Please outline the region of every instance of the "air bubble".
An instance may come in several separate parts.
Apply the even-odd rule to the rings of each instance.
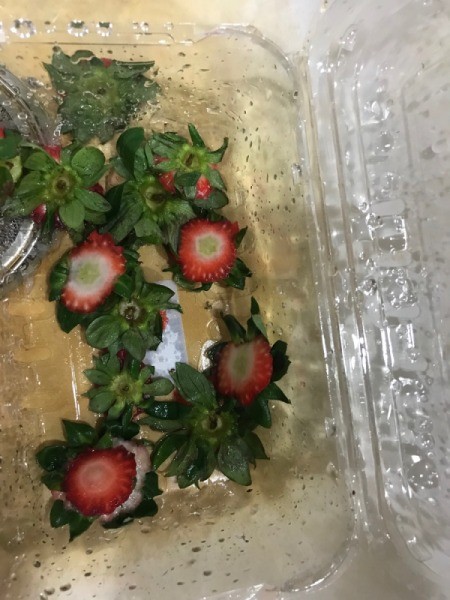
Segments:
[[[68,33],[76,37],[82,37],[87,34],[89,30],[84,21],[80,20],[73,20],[69,22],[67,29]]]
[[[103,37],[107,37],[111,35],[113,27],[112,23],[105,21],[101,21],[96,24],[96,33]]]
[[[364,294],[367,295],[371,295],[375,293],[377,289],[377,283],[375,279],[371,278],[364,280],[359,287],[360,291]]]
[[[23,39],[29,38],[36,33],[36,29],[32,21],[30,20],[20,18],[15,20],[14,20],[13,24],[10,29],[11,32],[15,34],[19,37]]]
[[[348,29],[342,37],[340,41],[340,44],[343,49],[348,52],[352,52],[354,50],[356,42],[356,33],[357,33],[356,29],[352,27],[352,28]]]
[[[411,466],[407,473],[409,485],[416,491],[435,488],[439,486],[439,476],[436,469],[435,463],[429,459],[421,459]]]
[[[133,22],[133,29],[138,32],[145,33],[149,33],[150,31],[150,27],[148,23],[143,21],[141,22]]]

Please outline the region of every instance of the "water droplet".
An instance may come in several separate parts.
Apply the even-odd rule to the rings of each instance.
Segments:
[[[340,44],[343,49],[348,52],[353,52],[356,42],[356,35],[357,31],[355,27],[350,27],[345,33],[340,40]]]
[[[84,21],[80,20],[73,20],[69,22],[67,29],[68,33],[76,37],[82,37],[87,34],[89,30]]]
[[[36,33],[36,29],[32,21],[30,20],[19,18],[21,19],[15,19],[12,26],[11,25],[10,31],[15,34],[19,37],[23,39],[29,38]]]
[[[419,447],[425,450],[432,450],[435,446],[435,441],[433,436],[428,433],[426,433],[419,435],[416,439],[416,441]]]
[[[292,177],[294,185],[298,185],[301,181],[302,173],[302,168],[300,164],[296,163],[295,163],[291,165]]]
[[[113,27],[112,23],[105,21],[99,21],[96,25],[96,31],[99,35],[103,37],[107,37],[111,35]]]
[[[360,291],[364,294],[367,295],[371,295],[375,293],[377,289],[377,283],[375,279],[371,278],[364,280],[359,287]]]
[[[332,437],[336,435],[336,424],[334,419],[329,417],[327,417],[324,422],[325,430],[326,437],[328,438]]]
[[[148,23],[144,21],[140,22],[133,22],[133,29],[138,32],[144,33],[148,33],[150,32],[150,28]]]
[[[439,484],[439,476],[436,469],[435,463],[429,459],[421,459],[410,467],[407,474],[408,481],[411,487],[416,491],[427,489],[436,488]]]

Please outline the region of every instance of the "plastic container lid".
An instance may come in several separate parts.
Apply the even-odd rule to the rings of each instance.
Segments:
[[[329,294],[324,322],[329,324],[335,351],[340,354],[332,366],[345,370],[341,390],[348,398],[357,457],[355,477],[359,478],[366,491],[364,522],[374,532],[387,531],[402,551],[447,580],[450,555],[449,351],[450,347],[450,306],[448,284],[450,277],[450,180],[449,57],[450,6],[447,1],[335,2],[322,20],[310,50],[309,65],[315,126],[312,143],[317,144],[321,186],[313,190],[313,204],[320,227],[317,241],[322,261],[330,261],[331,280],[321,282]]]

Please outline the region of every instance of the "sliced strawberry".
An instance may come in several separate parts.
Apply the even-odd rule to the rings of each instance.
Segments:
[[[105,191],[102,185],[98,183],[95,184],[88,189],[91,191],[97,193],[100,195],[104,196]]]
[[[160,313],[162,321],[162,328],[163,332],[165,330],[167,326],[169,321],[166,310],[161,310]]]
[[[174,182],[175,175],[175,171],[171,171],[164,173],[159,176],[158,179],[163,188],[168,192],[172,194],[176,192],[176,188]]]
[[[203,175],[201,175],[196,184],[196,199],[206,199],[211,195],[212,187],[208,179]]]
[[[204,219],[193,219],[185,224],[181,230],[178,256],[184,277],[190,281],[203,283],[220,281],[228,276],[236,259],[237,253],[234,238],[239,229],[237,225],[226,220],[214,222]]]
[[[192,406],[192,403],[186,400],[176,388],[173,393],[173,400],[178,403],[187,406]]]
[[[44,222],[46,215],[46,206],[45,204],[41,204],[35,208],[30,215],[33,221],[38,225],[42,224]]]
[[[70,462],[62,484],[62,488],[66,495],[66,499],[82,514],[86,516],[93,516],[111,513],[128,499],[134,489],[136,474],[136,462],[134,454],[120,445],[114,448],[100,449],[89,449],[83,452]]]
[[[229,342],[221,351],[218,359],[217,372],[217,390],[223,395],[236,397],[244,407],[251,404],[255,397],[270,383],[273,371],[273,360],[268,341],[262,336],[257,336],[253,341],[239,344]]]
[[[92,312],[102,304],[112,291],[117,278],[125,272],[126,264],[122,247],[116,246],[111,234],[100,234],[94,230],[89,236],[87,240],[72,250],[69,254],[70,267],[68,280],[63,289],[61,299],[66,308],[74,312],[87,313]]]
[[[49,145],[44,145],[44,149],[52,158],[58,162],[60,162],[61,150],[61,146]]]

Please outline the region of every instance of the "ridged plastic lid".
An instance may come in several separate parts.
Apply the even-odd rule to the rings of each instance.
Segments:
[[[366,491],[366,522],[373,531],[387,531],[401,549],[407,547],[410,555],[436,573],[447,577],[450,554],[450,459],[449,446],[450,282],[450,158],[449,11],[449,2],[403,0],[403,2],[334,2],[321,24],[310,52],[310,68],[322,188],[315,198],[318,220],[323,209],[322,249],[332,257],[330,303],[334,308],[330,322],[337,316],[332,335],[342,357],[358,458],[355,477],[361,477]]]

